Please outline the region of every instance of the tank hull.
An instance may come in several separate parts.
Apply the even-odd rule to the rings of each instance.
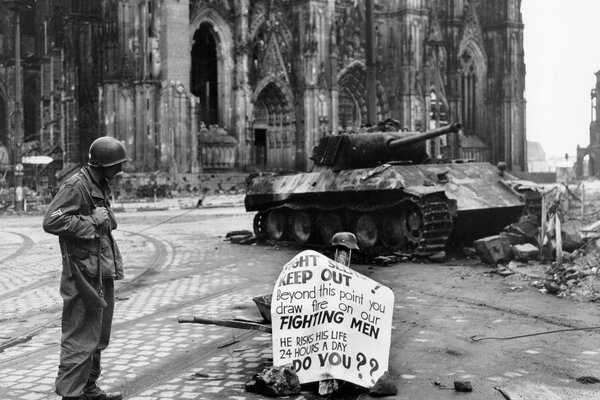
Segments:
[[[256,177],[249,183],[245,200],[246,210],[260,212],[257,234],[268,234],[264,227],[282,226],[276,230],[275,240],[288,239],[311,245],[327,245],[327,234],[315,235],[321,224],[327,224],[332,213],[336,214],[333,219],[343,221],[332,225],[330,230],[344,229],[360,235],[361,225],[355,221],[363,217],[377,234],[375,240],[362,241],[361,249],[375,252],[398,251],[411,253],[428,254],[444,248],[452,233],[453,241],[470,244],[476,238],[495,233],[519,218],[525,207],[524,197],[515,189],[515,177],[502,173],[490,163],[462,163],[399,165],[391,163],[370,168],[335,171],[327,169],[321,171],[289,175]],[[270,211],[277,209],[281,215],[267,220]],[[290,229],[304,231],[305,235],[288,234]]]

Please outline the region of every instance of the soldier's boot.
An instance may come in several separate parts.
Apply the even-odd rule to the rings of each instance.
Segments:
[[[122,393],[118,392],[107,393],[96,385],[89,385],[84,388],[84,393],[81,397],[81,400],[122,400],[123,397]]]

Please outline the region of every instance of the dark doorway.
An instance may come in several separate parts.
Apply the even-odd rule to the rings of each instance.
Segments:
[[[192,61],[191,92],[200,99],[199,114],[199,120],[203,121],[206,125],[219,124],[218,103],[218,79],[217,50],[215,38],[212,29],[206,24],[201,24],[198,30],[194,33],[192,51],[191,50]]]
[[[264,168],[267,164],[267,129],[254,129],[254,140],[255,158],[255,162],[257,167]]]

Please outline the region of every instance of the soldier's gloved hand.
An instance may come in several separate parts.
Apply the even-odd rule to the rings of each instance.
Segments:
[[[109,220],[108,213],[107,209],[104,207],[98,207],[93,210],[92,216],[96,223],[96,227],[101,227],[105,224],[107,224]]]

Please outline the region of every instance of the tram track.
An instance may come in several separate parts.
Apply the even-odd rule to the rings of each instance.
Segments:
[[[155,249],[154,255],[146,268],[140,273],[127,282],[115,289],[115,297],[124,295],[140,286],[144,278],[153,273],[160,273],[172,266],[175,249],[171,244],[164,240],[150,235],[127,231],[120,231],[131,236],[139,236],[152,243]],[[4,350],[28,341],[39,334],[46,329],[60,322],[60,312],[62,309],[62,304],[55,304],[57,305],[45,308],[43,312],[39,312],[33,315],[29,314],[26,318],[33,318],[38,317],[43,314],[48,314],[48,317],[37,323],[37,327],[20,332],[12,338],[4,342],[0,342],[0,355]],[[52,280],[47,279],[42,282],[38,281],[27,286],[15,290],[0,296],[0,301],[7,300],[16,295],[48,285]],[[15,258],[27,248],[33,246],[35,242],[27,235],[16,233],[23,238],[23,243],[20,248],[11,254],[11,257]],[[0,324],[6,322],[22,319],[24,316],[16,315],[5,321],[0,320]]]
[[[2,265],[8,261],[14,259],[24,253],[28,249],[29,249],[34,245],[34,241],[30,237],[26,235],[21,233],[8,230],[4,230],[3,232],[10,233],[8,234],[19,236],[22,240],[22,241],[18,248],[11,253],[3,257],[0,256],[0,271],[7,268]]]
[[[231,285],[229,285],[219,290],[206,294],[201,295],[156,311],[149,314],[143,315],[138,318],[132,319],[118,323],[112,325],[113,331],[129,327],[149,319],[167,316],[177,310],[184,307],[190,306],[199,302],[204,302],[230,293],[234,293],[248,285],[246,281]],[[30,352],[5,359],[0,361],[0,366],[7,365],[17,362],[22,359],[33,355],[51,350],[60,345],[58,343],[37,349]],[[54,317],[39,329],[44,329],[59,325],[60,321],[60,315]],[[31,339],[34,335],[32,332],[27,335],[23,335],[15,340],[14,346]],[[0,344],[0,354],[4,348]]]
[[[152,257],[148,260],[146,268],[131,279],[115,288],[115,302],[122,301],[131,293],[149,284],[145,283],[147,278],[167,272],[176,264],[175,260],[178,246],[172,242],[156,236],[129,230],[119,230],[121,234],[131,237],[138,237],[152,244],[154,249]],[[62,307],[61,303],[32,315],[27,315],[28,320],[38,318],[35,328],[24,330],[14,335],[8,340],[0,343],[0,354],[10,348],[32,340],[47,329],[59,326]],[[228,286],[210,293],[195,297],[185,301],[176,303],[166,308],[162,308],[155,312],[113,325],[113,329],[124,328],[131,324],[138,323],[143,320],[167,314],[175,310],[198,302],[207,301],[227,293],[232,293],[244,287],[249,281],[253,280],[253,276],[246,276],[243,283]],[[37,352],[52,348],[58,344],[18,355],[0,361],[0,365],[5,365],[22,359]],[[36,283],[24,288],[26,290],[41,287],[49,283],[49,279],[42,283]],[[3,322],[9,322],[23,319],[23,315],[18,315]],[[19,235],[24,238],[23,242],[33,243],[33,240],[25,235]],[[173,274],[165,277],[164,282],[173,280]],[[182,279],[196,274],[180,275],[176,279]],[[0,300],[10,298],[10,296],[3,296]],[[162,282],[152,282],[151,285],[156,285]],[[12,294],[16,294],[15,290]]]

